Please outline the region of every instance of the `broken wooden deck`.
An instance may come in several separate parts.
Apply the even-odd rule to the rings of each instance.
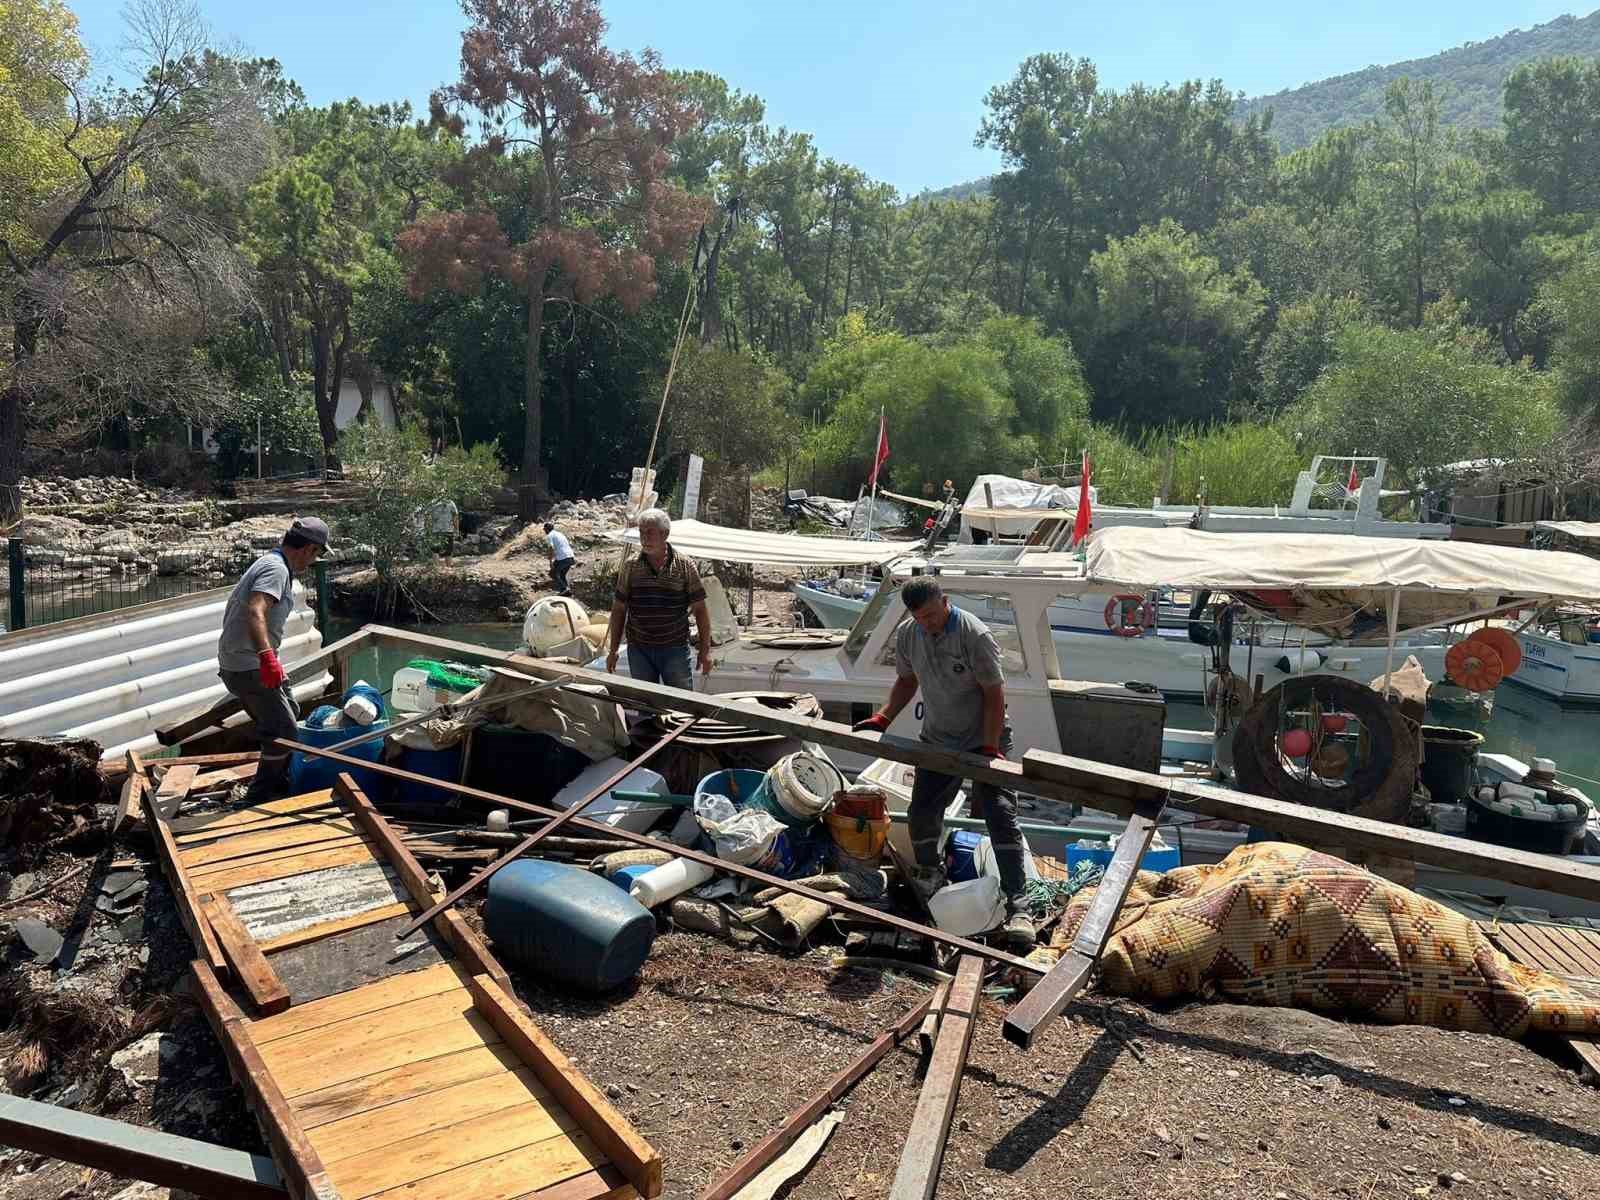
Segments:
[[[226,811],[174,816],[173,803],[152,804],[150,818],[181,908],[202,953],[193,966],[201,1002],[262,1125],[291,1195],[322,1200],[513,1200],[631,1200],[661,1193],[661,1159],[544,1035],[514,997],[505,972],[455,912],[445,912],[401,942],[394,935],[437,899],[422,869],[364,795],[345,778],[338,788]]]

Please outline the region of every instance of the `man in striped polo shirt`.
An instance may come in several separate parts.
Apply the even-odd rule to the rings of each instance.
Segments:
[[[615,670],[624,633],[628,644],[628,667],[633,679],[692,690],[693,683],[689,649],[689,614],[692,609],[698,632],[698,667],[703,674],[711,670],[711,626],[705,591],[694,565],[669,545],[670,519],[665,511],[654,507],[639,515],[640,555],[628,562],[619,578],[610,617],[607,671]]]

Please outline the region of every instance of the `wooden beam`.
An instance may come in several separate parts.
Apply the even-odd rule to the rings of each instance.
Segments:
[[[230,696],[202,713],[175,726],[155,731],[158,740],[162,746],[178,745],[188,738],[222,723],[243,710],[242,702],[236,697]],[[322,649],[318,654],[294,663],[286,672],[286,682],[292,685],[301,682],[327,670],[329,665],[363,644],[367,639],[366,631],[358,631]]]
[[[711,867],[716,870],[810,899],[868,920],[949,945],[960,950],[1037,975],[1046,974],[1043,966],[1012,954],[854,902],[837,893],[823,893],[802,884],[617,827],[576,816],[570,823],[579,828],[640,847],[657,850]],[[497,807],[513,808],[544,816],[558,815],[560,811],[462,784],[454,783],[282,739],[275,739],[277,745],[350,767],[485,801]],[[346,783],[352,792],[359,792],[352,781]]]
[[[213,972],[223,977],[227,976],[228,966],[220,947],[199,907],[199,894],[183,862],[167,821],[157,805],[150,803],[147,824],[155,841],[159,858],[173,894],[174,903],[180,917],[196,946]],[[148,796],[154,792],[141,772],[145,792]]]
[[[424,923],[484,884],[500,870],[537,845],[546,837],[561,828],[587,806],[608,793],[631,774],[666,748],[681,735],[692,729],[696,722],[692,720],[668,733],[633,760],[625,764],[570,805],[558,815],[530,834],[414,919],[396,935],[398,940],[408,936]]]
[[[850,1064],[841,1071],[813,1097],[783,1121],[779,1127],[756,1144],[701,1194],[700,1200],[729,1200],[794,1143],[803,1132],[869,1072],[874,1066],[928,1017],[933,1016],[932,1007],[938,1000],[945,985],[941,986],[910,1009],[896,1024],[881,1034]]]
[[[193,784],[201,769],[198,765],[184,764],[169,767],[163,776],[154,796],[151,801],[152,806],[160,809],[164,819],[170,819],[178,815],[184,800],[188,797]]]
[[[200,897],[200,909],[218,940],[236,978],[262,1016],[273,1015],[290,1007],[290,996],[253,937],[248,932],[224,895],[207,894]]]
[[[257,750],[201,755],[187,755],[158,759],[159,764],[165,766],[185,765],[190,764],[213,768],[236,765],[256,760],[260,754]],[[121,778],[128,768],[125,760],[101,765],[101,772],[109,779]]]
[[[0,1094],[0,1143],[110,1173],[218,1200],[287,1200],[278,1170],[270,1158],[15,1096]]]
[[[380,626],[366,627],[377,642],[499,663],[530,676],[605,687],[616,697],[816,742],[829,747],[906,763],[1059,800],[1078,803],[1125,818],[1133,816],[1139,800],[1162,800],[1204,815],[1263,826],[1311,847],[1354,847],[1591,900],[1600,900],[1600,866],[1505,848],[1265,798],[1177,777],[1168,777],[1037,750],[1025,752],[1021,762],[985,758],[890,735],[858,733],[828,721],[798,717],[761,706],[733,704],[710,696]]]
[[[258,1118],[282,1174],[284,1185],[295,1200],[340,1200],[320,1158],[263,1061],[251,1037],[249,1022],[223,989],[208,965],[202,959],[191,963],[198,1000],[229,1061],[232,1074]]]
[[[540,1081],[575,1119],[599,1148],[647,1200],[659,1196],[664,1188],[660,1154],[648,1144],[582,1073],[577,1070],[513,999],[512,994],[486,975],[476,975],[468,982],[474,1003],[510,1047],[538,1076]]]
[[[936,1042],[939,1023],[945,1005],[948,1001],[949,981],[942,981],[937,984],[930,1003],[919,1029],[919,1052],[924,1062],[930,1059]]]
[[[1004,1037],[1026,1049],[1030,1048],[1039,1027],[1059,1014],[1087,982],[1108,941],[1115,920],[1136,877],[1138,867],[1154,835],[1161,813],[1160,801],[1145,804],[1147,811],[1133,815],[1126,827],[1070,949],[1007,1015],[1003,1027]]]
[[[957,1100],[981,997],[984,966],[982,960],[964,955],[958,964],[941,1021],[936,1046],[926,1074],[896,1175],[889,1191],[889,1200],[931,1200],[936,1190],[942,1158]]]
[[[335,783],[335,792],[350,809],[354,817],[397,873],[419,907],[432,906],[438,898],[425,872],[409,849],[362,791],[348,772],[341,772]],[[444,910],[433,919],[434,928],[446,941],[471,974],[487,974],[509,992],[512,988],[509,976],[478,936],[455,910]]]
[[[1528,852],[1247,794],[1193,780],[1162,776],[1031,750],[1022,759],[1029,778],[1044,784],[1064,784],[1081,793],[1089,785],[1103,790],[1102,799],[1089,801],[1097,807],[1111,810],[1113,802],[1130,811],[1138,802],[1163,800],[1207,816],[1260,826],[1304,845],[1343,847],[1383,854],[1589,900],[1600,900],[1600,868],[1574,859]]]
[[[119,798],[118,809],[112,825],[112,835],[143,819],[142,799],[146,782],[144,767],[140,756],[136,751],[128,750],[125,755],[125,776]]]
[[[199,792],[224,785],[241,782],[253,778],[260,764],[254,760],[197,776],[191,786],[191,792]]]

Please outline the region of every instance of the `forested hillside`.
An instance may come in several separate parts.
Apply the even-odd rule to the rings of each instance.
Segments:
[[[1243,100],[1237,108],[1241,118],[1273,111],[1272,132],[1284,152],[1307,146],[1328,129],[1354,126],[1372,120],[1382,113],[1386,88],[1399,77],[1431,82],[1439,96],[1442,123],[1461,130],[1494,128],[1501,120],[1501,92],[1510,73],[1521,64],[1555,56],[1600,56],[1600,10],[1585,17],[1564,16],[1526,30],[1515,30],[1485,41],[1465,44],[1429,57],[1365,69],[1272,94]]]
[[[1450,98],[1431,80],[1393,79],[1369,119],[1285,155],[1258,115],[1237,120],[1226,80],[1105,88],[1092,62],[1054,51],[1033,55],[987,92],[975,138],[999,151],[1003,167],[982,194],[908,200],[796,129],[769,124],[756,85],[606,49],[596,0],[529,0],[516,39],[482,32],[508,11],[496,0],[466,0],[462,79],[443,81],[426,119],[379,96],[311,106],[276,61],[228,58],[192,20],[144,21],[145,62],[138,88],[101,90],[63,0],[16,0],[0,12],[0,69],[13,83],[0,102],[0,324],[12,353],[0,378],[0,486],[29,464],[185,441],[191,422],[215,428],[235,451],[262,429],[275,446],[345,453],[333,419],[343,381],[391,380],[419,445],[461,446],[567,495],[614,491],[651,451],[670,475],[690,450],[733,478],[752,470],[851,496],[869,470],[881,412],[890,426],[889,486],[907,492],[1093,453],[1101,492],[1116,503],[1192,495],[1202,477],[1214,503],[1281,501],[1313,453],[1386,455],[1400,483],[1444,463],[1485,456],[1531,458],[1569,485],[1600,470],[1600,58],[1554,58],[1510,71],[1491,124],[1466,136],[1450,124]],[[182,0],[138,0],[139,11],[190,12]],[[654,441],[657,406],[671,379],[664,426]]]

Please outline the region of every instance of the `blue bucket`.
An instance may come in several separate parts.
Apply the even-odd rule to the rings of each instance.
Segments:
[[[714,772],[703,777],[696,786],[696,794],[708,794],[728,797],[739,810],[748,807],[766,787],[766,772],[746,769],[729,769]]]

